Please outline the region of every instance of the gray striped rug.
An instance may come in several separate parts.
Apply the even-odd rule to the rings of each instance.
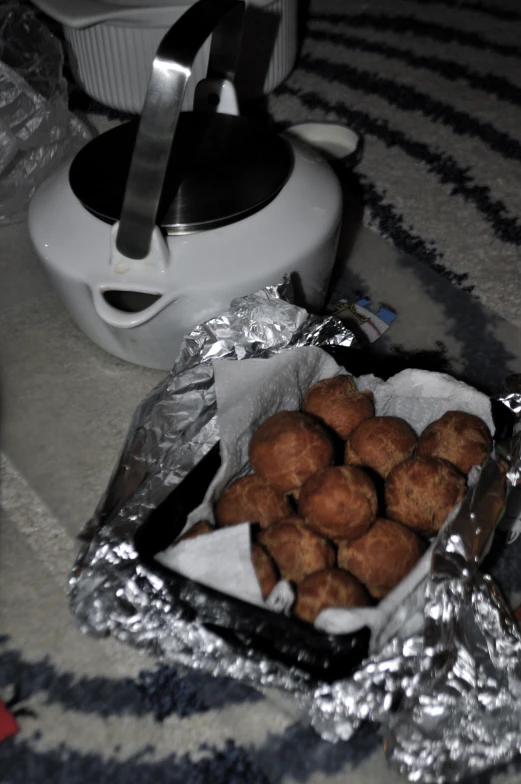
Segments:
[[[392,242],[398,250],[414,257],[484,303],[488,308],[517,325],[521,325],[520,293],[521,195],[517,184],[521,173],[521,5],[515,0],[349,0],[300,0],[303,28],[302,48],[293,73],[267,100],[267,110],[279,125],[311,120],[340,122],[354,129],[363,138],[364,152],[356,171],[363,190],[366,224]],[[101,114],[114,120],[128,117],[75,94],[72,105],[93,113],[95,126],[105,127],[94,119]]]
[[[520,326],[521,276],[520,272],[521,214],[521,6],[517,0],[366,0],[313,0],[309,11],[307,30],[297,68],[286,82],[270,97],[269,107],[276,120],[283,122],[326,119],[345,123],[364,137],[364,153],[357,170],[365,197],[365,222],[398,247],[469,291],[490,308]]]

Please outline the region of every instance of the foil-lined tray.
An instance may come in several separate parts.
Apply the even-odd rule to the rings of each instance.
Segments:
[[[412,634],[405,624],[397,624],[394,637],[352,673],[350,667],[332,677],[300,662],[289,652],[268,650],[256,642],[254,625],[248,632],[243,618],[234,618],[228,603],[215,597],[208,618],[208,592],[187,580],[173,581],[138,552],[136,536],[151,515],[215,445],[219,439],[211,359],[222,358],[240,361],[268,357],[296,346],[316,345],[338,354],[355,344],[354,335],[335,318],[311,316],[291,303],[291,288],[285,284],[233,301],[228,312],[197,327],[185,341],[174,370],[137,408],[118,465],[94,516],[82,532],[83,544],[71,573],[69,587],[70,605],[82,630],[97,635],[109,634],[166,659],[221,676],[230,676],[261,689],[276,688],[293,700],[321,736],[331,741],[348,740],[365,719],[380,722],[389,759],[412,781],[435,782],[455,781],[494,764],[507,761],[521,749],[521,636],[492,580],[478,572],[510,490],[521,483],[520,433],[515,418],[521,410],[521,393],[511,388],[502,399],[508,422],[495,449],[454,520],[442,529],[435,545],[430,579],[409,595],[400,610],[403,618],[423,607],[424,630]],[[353,646],[352,666],[360,655],[360,638]],[[232,629],[236,622],[238,634],[221,634],[221,628]],[[304,637],[318,633],[303,628]]]
[[[332,635],[321,633],[308,624],[263,607],[258,607],[241,599],[211,588],[160,565],[155,559],[156,554],[172,545],[185,526],[189,514],[202,500],[220,465],[219,444],[216,444],[172,492],[163,503],[152,512],[135,534],[135,546],[142,563],[164,580],[164,589],[178,606],[185,604],[187,613],[195,615],[198,623],[210,627],[215,634],[234,644],[235,651],[245,654],[254,649],[273,661],[294,663],[304,673],[329,682],[351,673],[368,653],[370,631],[366,627],[352,634]]]

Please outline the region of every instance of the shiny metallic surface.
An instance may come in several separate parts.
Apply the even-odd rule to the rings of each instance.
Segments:
[[[410,617],[423,605],[424,630],[412,635],[403,629],[361,666],[350,681],[323,688],[312,712],[323,737],[337,739],[348,718],[380,723],[389,760],[411,781],[439,784],[458,781],[495,765],[507,762],[521,750],[521,635],[492,579],[478,572],[477,568],[501,511],[509,486],[503,469],[492,457],[484,467],[476,485],[470,491],[453,520],[444,526],[435,544],[430,579],[407,598],[406,616]],[[328,714],[324,711],[326,697],[330,698]]]
[[[504,404],[508,406],[513,413],[520,415],[521,413],[521,392],[511,392],[504,396],[503,400]]]
[[[288,180],[293,170],[294,158],[292,148],[283,137],[246,118],[223,114],[194,112],[181,118],[189,127],[189,131],[176,147],[167,174],[169,181],[165,186],[159,206],[158,219],[169,235],[183,234],[218,228],[245,218],[261,209],[274,199]],[[173,188],[179,179],[179,184],[172,199]]]
[[[177,127],[175,153],[168,162],[156,219],[157,223],[169,236],[213,229],[247,217],[266,206],[282,190],[293,170],[294,158],[292,148],[284,138],[249,119],[220,113],[182,112]],[[120,219],[128,174],[136,136],[137,122],[131,121],[109,130],[94,139],[77,154],[69,170],[69,181],[73,192],[87,210],[102,220],[112,224]]]
[[[266,357],[299,345],[352,345],[354,336],[336,320],[313,317],[292,305],[290,288],[285,285],[233,301],[229,312],[196,328],[187,339],[172,373],[145,399],[136,412],[119,463],[95,516],[84,532],[84,544],[71,573],[69,591],[71,608],[83,630],[96,635],[109,634],[165,659],[210,673],[238,679],[261,690],[275,688],[294,701],[303,716],[322,737],[332,742],[350,739],[364,720],[379,723],[389,761],[410,781],[434,784],[460,781],[497,764],[506,763],[521,751],[521,635],[493,581],[478,570],[518,474],[521,433],[516,433],[478,473],[463,502],[442,528],[434,545],[431,573],[404,601],[371,645],[371,653],[351,678],[330,683],[319,681],[296,667],[285,665],[251,649],[247,655],[197,622],[187,600],[189,588],[180,589],[175,597],[167,591],[161,578],[144,567],[138,560],[132,539],[139,525],[218,439],[211,360],[218,357],[233,360]],[[501,401],[512,410],[510,392]]]
[[[186,628],[182,608],[172,607],[161,587],[161,580],[139,565],[133,543],[134,535],[140,524],[219,439],[211,360],[219,358],[238,360],[267,357],[296,346],[352,345],[355,336],[335,318],[314,316],[291,304],[292,290],[288,282],[233,301],[228,312],[196,328],[184,341],[180,355],[171,374],[152,391],[135,412],[119,462],[94,517],[81,532],[84,544],[71,574],[70,587],[71,605],[82,628],[96,634],[113,634],[156,651],[177,649],[180,644],[168,636]],[[207,645],[209,636],[195,625],[190,633]],[[216,638],[211,648],[221,649],[223,643]]]
[[[130,168],[116,244],[119,251],[130,258],[141,259],[149,252],[152,233],[154,228],[168,162],[184,95],[196,56],[208,37],[213,33],[208,70],[208,78],[233,79],[240,46],[245,3],[238,0],[200,0],[184,13],[162,40],[156,54],[144,104]]]

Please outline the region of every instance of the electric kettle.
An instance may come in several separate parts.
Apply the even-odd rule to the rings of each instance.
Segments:
[[[141,117],[99,135],[38,188],[30,204],[28,220],[31,240],[65,307],[84,333],[102,348],[123,360],[158,369],[171,369],[183,338],[193,327],[227,309],[232,299],[282,281],[284,274],[291,277],[305,307],[317,312],[323,304],[337,248],[342,204],[340,183],[322,156],[290,135],[280,135],[239,115],[233,83],[244,8],[239,0],[199,0],[168,31],[157,51]],[[207,76],[196,86],[193,112],[180,112],[186,86],[197,53],[211,34],[211,47]]]

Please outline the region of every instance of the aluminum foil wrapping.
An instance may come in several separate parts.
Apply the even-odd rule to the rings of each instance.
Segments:
[[[178,662],[214,673],[243,679],[255,686],[285,687],[288,682],[288,669],[252,652],[243,658],[231,647],[195,621],[182,593],[173,602],[161,579],[140,563],[134,545],[134,536],[140,525],[219,439],[211,360],[219,358],[233,360],[268,357],[297,346],[351,346],[355,340],[353,333],[334,318],[311,315],[291,303],[293,297],[290,284],[286,282],[232,302],[229,311],[195,328],[185,340],[173,371],[148,396],[136,410],[119,460],[106,492],[95,513],[82,532],[83,543],[69,580],[70,605],[82,629],[97,636],[111,634],[136,646]],[[291,680],[296,690],[309,678],[295,670]]]
[[[174,597],[160,577],[140,563],[132,540],[140,524],[218,440],[211,360],[216,358],[239,359],[267,357],[295,346],[353,345],[355,336],[333,318],[314,317],[291,304],[291,289],[285,284],[233,301],[228,312],[196,328],[185,341],[174,370],[144,401],[135,413],[117,468],[95,514],[83,531],[84,542],[69,579],[70,605],[82,629],[97,636],[109,634],[168,660],[217,675],[234,677],[259,689],[278,689],[291,699],[321,736],[331,741],[350,739],[364,719],[380,723],[389,760],[412,781],[449,783],[508,760],[521,751],[521,636],[492,580],[478,571],[510,491],[521,483],[521,433],[517,425],[511,438],[497,445],[455,517],[444,526],[435,544],[430,577],[409,595],[380,638],[382,643],[351,677],[328,684],[297,668],[277,662],[253,649],[243,653],[198,622],[181,588]],[[501,399],[514,416],[521,414],[521,393],[514,384]]]

